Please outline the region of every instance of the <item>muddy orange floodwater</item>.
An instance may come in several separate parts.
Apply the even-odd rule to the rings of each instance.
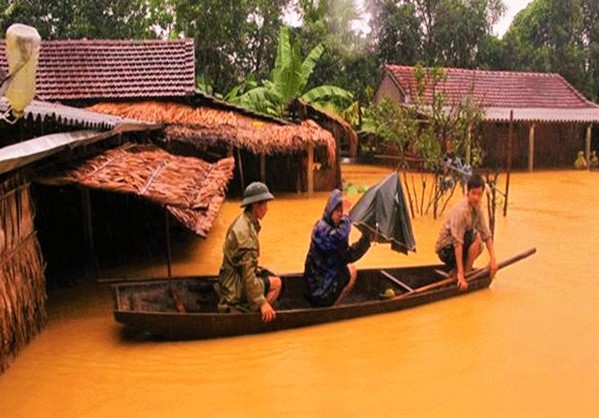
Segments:
[[[537,255],[500,271],[489,290],[405,311],[278,333],[216,340],[183,342],[137,342],[124,340],[112,316],[112,305],[107,286],[85,285],[49,294],[49,323],[45,330],[20,354],[0,380],[0,412],[5,417],[115,417],[216,416],[220,417],[275,416],[367,417],[371,416],[426,417],[599,417],[599,261],[599,173],[568,171],[513,173],[508,216],[496,219],[496,248],[499,260],[535,245]],[[280,196],[271,203],[261,231],[261,264],[279,272],[301,271],[313,223],[322,213],[327,193],[310,198],[292,195]],[[226,228],[239,211],[239,200],[227,200],[207,240],[175,250],[173,274],[217,273],[222,258],[221,245]],[[432,249],[441,220],[428,215],[413,220],[418,252],[407,256],[391,252],[387,245],[376,245],[357,264],[359,268],[437,263]],[[389,169],[364,166],[344,167],[344,179],[359,184],[372,184],[388,173]],[[166,268],[162,259],[125,268],[117,274],[140,275],[165,275]],[[488,262],[485,253],[478,265]]]

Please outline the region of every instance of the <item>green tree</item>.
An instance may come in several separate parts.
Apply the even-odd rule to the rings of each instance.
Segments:
[[[0,0],[0,10],[4,10],[0,18],[0,22],[4,31],[13,23],[22,23],[35,27],[43,39],[67,39],[94,38],[103,39],[154,38],[158,35],[153,29],[153,24],[160,23],[159,2],[154,0],[13,0]]]
[[[330,104],[332,102],[346,105],[354,98],[350,92],[335,86],[327,85],[318,86],[306,91],[309,79],[317,63],[324,51],[324,47],[320,44],[313,48],[305,59],[301,58],[301,49],[298,39],[291,36],[291,30],[287,27],[281,27],[275,63],[271,76],[271,80],[265,80],[262,86],[256,87],[236,97],[229,97],[233,103],[252,108],[265,113],[280,116],[284,114],[288,105],[293,99],[300,98],[310,103]]]
[[[283,12],[291,0],[168,0],[167,4],[172,8],[175,18],[173,25],[167,29],[172,37],[191,37],[195,39],[196,57],[196,71],[207,93],[225,93],[243,81],[246,74],[254,73],[261,77],[266,77],[272,65],[276,51],[277,36],[282,22]]]
[[[358,100],[364,103],[368,100],[367,89],[378,82],[380,67],[379,61],[368,43],[367,35],[361,32],[357,25],[362,17],[361,11],[357,9],[354,0],[300,0],[298,12],[302,18],[302,24],[296,31],[303,41],[302,50],[305,55],[313,48],[319,44],[324,46],[326,53],[322,55],[309,81],[309,87],[325,84],[332,84],[354,92]]]
[[[428,65],[454,66],[470,68],[475,67],[479,64],[479,53],[487,41],[486,36],[491,34],[492,27],[506,10],[502,0],[367,0],[368,9],[372,16],[371,25],[373,29],[374,39],[381,61],[412,65],[418,61],[423,62]]]
[[[508,68],[516,70],[526,70],[559,73],[578,89],[592,98],[597,98],[597,75],[599,71],[598,55],[599,45],[599,28],[596,22],[598,15],[597,1],[589,0],[534,0],[516,16],[504,38]]]

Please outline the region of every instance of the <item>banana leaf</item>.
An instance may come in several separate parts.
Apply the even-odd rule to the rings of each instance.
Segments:
[[[352,208],[350,212],[352,223],[364,234],[375,234],[374,241],[381,243],[390,243],[392,250],[406,254],[410,251],[416,252],[416,245],[411,224],[410,215],[406,203],[400,179],[397,173],[393,173],[375,185],[369,188]]]

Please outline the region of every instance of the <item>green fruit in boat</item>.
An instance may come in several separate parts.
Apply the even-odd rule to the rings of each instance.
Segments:
[[[393,289],[391,288],[387,288],[384,293],[384,296],[387,298],[391,298],[395,297],[395,293]]]

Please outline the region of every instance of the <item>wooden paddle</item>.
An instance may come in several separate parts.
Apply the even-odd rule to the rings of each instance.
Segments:
[[[448,278],[438,282],[432,283],[413,290],[413,291],[404,293],[393,298],[395,300],[411,296],[445,286],[457,282],[457,278]],[[533,247],[505,260],[504,260],[497,264],[498,270],[515,263],[536,253],[536,248]],[[469,282],[471,282],[487,275],[491,270],[487,267],[485,268],[472,271],[470,275],[464,278]]]
[[[447,272],[439,269],[434,269],[434,272],[439,275],[446,278],[450,278],[451,277],[450,273]],[[467,279],[473,275],[483,270],[483,268],[477,268],[472,270],[465,274],[465,279]]]

